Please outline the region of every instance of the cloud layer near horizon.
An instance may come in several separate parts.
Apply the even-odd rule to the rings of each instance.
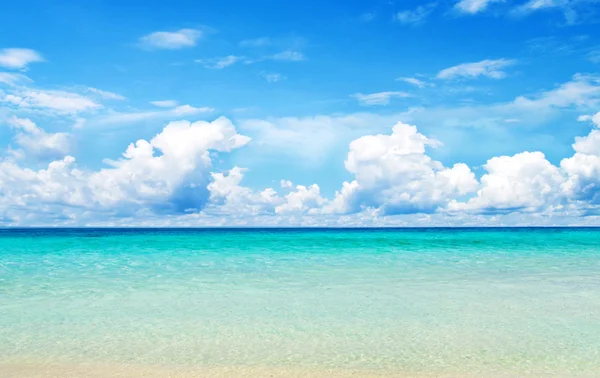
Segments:
[[[15,142],[24,148],[22,152],[0,162],[0,219],[3,225],[26,225],[57,224],[61,225],[120,224],[126,220],[132,225],[182,225],[222,224],[221,218],[227,216],[227,225],[377,225],[374,220],[412,214],[425,226],[434,218],[449,224],[486,219],[492,224],[503,216],[527,216],[545,225],[550,220],[568,216],[591,220],[597,219],[600,201],[600,113],[579,118],[593,125],[588,135],[577,137],[572,146],[575,153],[554,166],[541,151],[526,151],[510,156],[491,157],[483,167],[484,172],[478,180],[471,167],[459,162],[448,168],[428,155],[430,148],[443,148],[442,143],[421,133],[416,126],[398,122],[389,133],[360,136],[349,144],[345,167],[354,179],[342,183],[334,197],[325,198],[317,184],[299,185],[283,180],[280,188],[268,188],[256,191],[242,185],[246,169],[235,166],[225,172],[213,172],[213,159],[250,144],[250,138],[239,133],[229,118],[221,117],[211,122],[173,121],[151,139],[132,142],[119,160],[105,160],[105,167],[95,171],[78,168],[74,157],[64,153],[63,141],[69,134],[49,134],[28,119],[13,118],[12,122],[19,131]],[[23,155],[34,154],[36,149],[64,155],[38,170],[22,167],[19,162]],[[32,135],[42,135],[36,144],[27,138]]]

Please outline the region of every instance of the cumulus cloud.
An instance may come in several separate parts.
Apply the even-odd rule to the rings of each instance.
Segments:
[[[255,192],[249,188],[239,185],[243,179],[246,169],[237,166],[225,173],[211,173],[212,180],[208,186],[211,202],[207,211],[215,213],[245,215],[272,214],[276,205],[282,201],[271,187],[259,192]]]
[[[14,139],[15,143],[21,147],[27,155],[42,159],[51,159],[63,157],[70,151],[72,143],[71,135],[67,133],[48,133],[37,126],[31,119],[12,117],[8,121],[9,125],[16,129],[17,133]]]
[[[588,118],[597,126],[586,137],[577,137],[574,144],[572,146],[575,152],[574,156],[562,160],[560,164],[561,168],[567,173],[568,178],[563,187],[567,194],[578,200],[585,201],[594,205],[600,205],[600,128],[600,111],[593,116]]]
[[[37,52],[31,49],[21,48],[7,48],[3,49],[0,49],[0,67],[11,69],[26,69],[29,64],[31,63],[44,61],[43,57]]]
[[[360,104],[365,106],[382,105],[389,105],[391,98],[403,98],[410,97],[410,94],[405,92],[395,91],[386,91],[382,92],[367,94],[357,93],[351,96],[358,100]]]
[[[181,30],[171,32],[163,31],[159,31],[151,33],[140,38],[140,44],[142,47],[156,49],[176,49],[189,48],[195,46],[203,34],[200,30],[194,29],[179,29]]]
[[[346,169],[356,177],[353,181],[344,183],[342,189],[338,191],[328,211],[338,213],[351,213],[360,211],[366,208],[376,208],[383,214],[400,214],[426,212],[433,212],[437,209],[444,206],[456,196],[474,191],[477,187],[475,176],[465,164],[456,164],[451,168],[444,167],[441,163],[430,158],[426,153],[426,147],[437,147],[441,145],[439,141],[429,138],[418,132],[417,127],[399,122],[393,127],[391,135],[370,135],[359,138],[350,143],[350,149],[345,164]]]
[[[206,210],[213,213],[243,215],[285,215],[318,214],[327,200],[320,195],[320,188],[315,184],[308,186],[298,185],[294,188],[290,181],[282,181],[282,188],[289,191],[285,196],[281,196],[272,188],[267,188],[259,192],[240,185],[246,170],[237,166],[225,173],[212,173],[212,182],[207,186],[210,193],[211,204]]]
[[[46,169],[37,171],[19,167],[14,161],[4,160],[0,162],[0,191],[3,201],[10,203],[12,209],[21,208],[26,211],[31,208],[47,206],[78,207],[87,211],[108,211],[125,214],[143,210],[153,213],[179,214],[200,209],[207,203],[209,174],[212,163],[211,153],[226,152],[242,147],[251,139],[237,133],[233,124],[228,119],[221,117],[212,122],[199,121],[193,123],[186,121],[172,122],[166,125],[163,131],[150,140],[140,140],[129,145],[119,160],[104,160],[109,167],[94,171],[85,171],[77,168],[74,158],[70,156],[51,162]],[[19,127],[29,134],[40,132],[33,123],[19,120]]]
[[[321,197],[319,185],[314,184],[307,187],[302,185],[296,186],[296,190],[289,193],[283,198],[285,202],[279,205],[275,209],[275,213],[279,214],[302,213],[315,214],[319,213],[319,209],[328,201],[325,198]]]
[[[494,79],[501,79],[507,76],[503,70],[508,67],[516,64],[516,60],[508,59],[501,59],[493,60],[487,59],[482,61],[470,63],[465,63],[461,64],[441,70],[437,75],[437,78],[442,79],[450,79],[462,77],[467,78],[488,77]]]
[[[595,124],[588,135],[576,138],[573,144],[574,154],[554,166],[540,151],[523,152],[508,156],[491,157],[482,167],[483,173],[479,180],[467,165],[462,163],[446,166],[429,155],[429,149],[442,147],[441,142],[422,133],[414,126],[399,122],[387,133],[363,135],[350,142],[345,167],[352,178],[344,183],[331,200],[322,195],[319,185],[294,185],[290,180],[281,180],[279,188],[253,189],[242,184],[246,169],[236,166],[225,172],[211,172],[215,154],[228,152],[248,144],[249,138],[240,134],[229,120],[222,117],[212,122],[171,121],[155,138],[133,142],[118,160],[105,160],[106,167],[94,172],[78,168],[73,157],[68,156],[55,160],[42,170],[22,168],[11,157],[0,160],[0,209],[12,223],[26,223],[28,217],[35,217],[31,209],[65,217],[65,222],[75,222],[95,213],[99,219],[115,219],[131,217],[135,220],[168,219],[169,224],[232,224],[373,225],[446,224],[515,224],[519,219],[538,224],[552,224],[549,218],[564,222],[597,213],[600,207],[600,113],[580,117],[581,121]],[[30,120],[13,118],[13,127],[24,135],[48,135]],[[337,119],[348,124],[359,122],[355,117]],[[35,150],[20,143],[26,154],[35,154]],[[408,223],[405,215],[424,213]],[[323,121],[315,123],[317,131],[322,129]],[[307,123],[289,119],[302,127]],[[318,136],[312,135],[312,140],[320,140]]]
[[[521,211],[532,212],[539,211],[550,204],[555,203],[560,195],[560,186],[565,179],[559,169],[547,161],[543,153],[539,152],[525,152],[510,156],[493,157],[483,166],[487,172],[481,179],[481,187],[478,191],[476,196],[465,203],[454,202],[450,205],[450,209],[457,210],[475,210],[486,213],[491,213]]]

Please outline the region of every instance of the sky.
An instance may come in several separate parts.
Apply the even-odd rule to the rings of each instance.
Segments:
[[[0,17],[0,226],[297,226],[368,227],[600,225],[600,0],[499,0],[295,2],[255,1],[44,1],[3,2]]]

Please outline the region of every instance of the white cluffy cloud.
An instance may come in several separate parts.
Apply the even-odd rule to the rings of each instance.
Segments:
[[[321,196],[319,187],[315,184],[308,186],[298,185],[294,188],[293,184],[289,181],[282,182],[282,188],[290,191],[284,196],[280,196],[273,188],[267,188],[259,192],[240,185],[246,170],[236,166],[226,173],[212,173],[212,182],[207,186],[210,193],[211,205],[206,211],[229,215],[242,215],[246,216],[253,215],[283,215],[318,214],[322,206],[328,201]]]
[[[19,48],[7,48],[5,49],[0,49],[0,67],[11,69],[25,69],[31,63],[44,61],[43,57],[37,52],[31,49]]]
[[[151,33],[140,38],[140,45],[145,48],[162,49],[179,49],[193,47],[202,36],[202,31],[195,29],[182,29],[173,32],[159,31]]]
[[[226,152],[242,147],[249,142],[250,138],[237,133],[234,126],[228,119],[221,117],[212,122],[196,122],[180,121],[168,123],[162,131],[149,141],[142,139],[130,144],[119,160],[104,160],[109,167],[92,172],[77,169],[74,157],[68,156],[50,163],[47,168],[37,171],[20,167],[10,160],[0,161],[0,190],[3,194],[0,205],[11,204],[16,219],[29,209],[51,206],[79,208],[83,211],[108,211],[120,214],[131,214],[138,211],[157,213],[183,213],[189,211],[197,211],[205,205],[208,197],[207,185],[210,178],[209,172],[212,162],[211,153]],[[32,123],[21,120],[17,126],[29,134],[40,132]]]
[[[502,70],[517,63],[516,60],[508,59],[501,59],[493,60],[487,59],[482,61],[470,63],[465,63],[461,64],[441,70],[437,75],[437,78],[442,79],[451,79],[459,77],[472,78],[476,78],[482,76],[494,79],[501,79],[506,77],[506,73]]]
[[[410,94],[405,92],[393,91],[386,91],[382,92],[367,94],[357,93],[351,96],[358,100],[361,105],[369,106],[376,105],[388,105],[392,98],[403,98],[410,97]]]
[[[72,142],[70,134],[61,132],[57,133],[48,133],[36,126],[36,124],[29,119],[23,118],[11,117],[8,121],[10,126],[17,130],[14,140],[24,151],[26,155],[42,159],[50,158],[50,159],[62,157],[67,154],[70,150]]]
[[[426,153],[426,147],[436,147],[442,145],[439,141],[429,138],[418,132],[417,127],[399,122],[394,126],[391,135],[370,135],[359,138],[350,143],[350,149],[345,164],[347,170],[356,177],[352,182],[345,182],[326,211],[336,213],[354,213],[369,208],[377,209],[382,214],[430,213],[444,206],[454,198],[474,191],[477,187],[475,176],[466,164],[456,164],[451,168],[444,167],[441,163],[430,158]]]
[[[323,196],[319,185],[295,185],[290,181],[282,179],[277,188],[255,189],[241,185],[247,169],[236,166],[225,172],[211,172],[214,156],[248,145],[250,138],[240,134],[228,119],[221,117],[212,122],[171,121],[153,138],[132,143],[118,160],[105,160],[106,167],[95,171],[80,169],[68,154],[69,134],[47,133],[28,119],[10,118],[10,124],[17,132],[14,142],[23,156],[57,158],[44,169],[36,170],[20,167],[10,155],[0,161],[0,211],[10,224],[30,224],[41,213],[67,217],[69,222],[81,224],[82,219],[162,219],[168,217],[182,225],[202,219],[210,224],[256,225],[259,219],[270,224],[354,224],[398,224],[392,216],[418,214],[418,220],[445,217],[447,224],[483,223],[498,217],[528,217],[535,222],[545,218],[544,224],[551,224],[553,219],[569,216],[573,219],[586,220],[585,216],[598,214],[600,206],[600,112],[579,117],[580,121],[595,124],[588,135],[576,138],[573,144],[573,154],[554,166],[540,151],[527,151],[508,156],[491,157],[484,166],[479,180],[468,166],[462,163],[446,166],[429,155],[429,149],[442,147],[442,142],[425,135],[414,126],[399,122],[388,132],[357,137],[350,142],[345,167],[352,176],[330,200]],[[315,126],[311,140],[327,139],[327,134],[318,134],[328,122],[336,126],[343,124],[355,126],[367,120],[355,116],[333,120],[316,118],[309,120],[288,119],[286,123],[303,130],[310,120]],[[288,138],[297,144],[299,134],[281,135],[280,142]],[[261,130],[274,125],[264,121],[255,125]],[[384,122],[384,118],[368,118],[369,122]],[[536,101],[553,96],[550,92]]]

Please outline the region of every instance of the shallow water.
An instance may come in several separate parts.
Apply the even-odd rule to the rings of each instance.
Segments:
[[[354,369],[359,371],[402,372],[418,374],[529,375],[600,376],[600,229],[510,229],[244,230],[29,230],[0,230],[0,364],[80,363],[220,367],[262,367],[310,369]]]

